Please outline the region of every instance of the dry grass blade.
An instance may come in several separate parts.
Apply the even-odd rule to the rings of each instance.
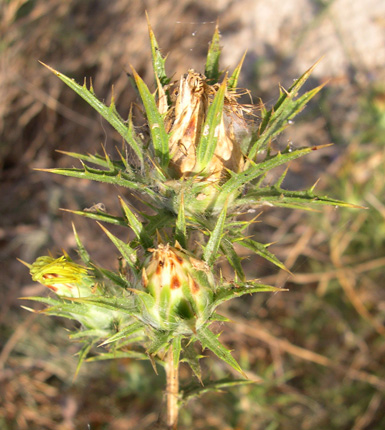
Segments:
[[[381,390],[385,390],[385,379],[383,379],[367,372],[351,368],[347,369],[345,365],[341,363],[335,363],[334,361],[327,357],[310,350],[298,346],[293,344],[287,340],[277,337],[268,332],[260,323],[254,321],[245,323],[244,321],[231,314],[226,313],[225,315],[232,321],[236,323],[234,326],[234,331],[239,332],[260,340],[270,345],[274,348],[279,348],[283,351],[304,360],[328,367],[349,378],[370,384]]]

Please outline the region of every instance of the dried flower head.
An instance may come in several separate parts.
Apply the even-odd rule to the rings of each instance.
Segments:
[[[217,143],[212,160],[204,172],[199,171],[196,153],[201,137],[207,135],[209,131],[209,126],[206,122],[208,109],[220,87],[218,84],[210,85],[205,76],[190,69],[175,85],[176,87],[171,96],[172,106],[167,110],[166,123],[166,130],[170,135],[169,144],[171,161],[171,165],[177,177],[205,174],[208,180],[217,182],[221,180],[227,169],[238,172],[242,169],[244,162],[236,131],[242,122],[242,129],[247,129],[247,124],[243,117],[244,107],[238,103],[235,91],[227,89],[224,99],[223,109],[220,113],[221,119],[215,131]]]

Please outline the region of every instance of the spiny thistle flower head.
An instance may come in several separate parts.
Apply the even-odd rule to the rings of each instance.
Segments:
[[[236,92],[226,87],[223,103],[223,109],[218,113],[220,120],[214,131],[214,137],[218,140],[212,158],[204,171],[200,167],[197,158],[198,145],[202,136],[207,137],[210,131],[210,125],[206,124],[208,109],[213,102],[215,96],[221,87],[217,84],[210,85],[205,76],[190,69],[174,86],[178,87],[171,94],[171,106],[167,106],[167,98],[161,96],[158,103],[162,111],[166,110],[166,130],[170,136],[169,143],[171,162],[171,169],[175,170],[176,177],[200,176],[205,174],[207,180],[213,182],[219,182],[226,173],[226,169],[236,172],[240,171],[244,163],[239,141],[237,141],[234,131],[234,123],[242,121],[244,132],[248,126],[243,117],[243,112],[247,109],[236,101]],[[160,86],[157,91],[163,91]]]
[[[160,244],[156,249],[150,249],[151,254],[146,260],[144,264],[140,286],[154,298],[153,306],[143,308],[140,314],[144,320],[159,329],[163,329],[180,324],[182,325],[180,332],[186,329],[190,332],[208,321],[214,296],[214,280],[207,264],[187,254],[177,242],[175,247]]]

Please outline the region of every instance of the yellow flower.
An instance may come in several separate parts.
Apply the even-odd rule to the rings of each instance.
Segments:
[[[55,259],[49,256],[41,256],[31,265],[30,272],[33,280],[46,286],[60,296],[73,297],[82,297],[90,295],[91,291],[91,287],[94,283],[93,278],[88,273],[88,269],[69,260],[69,258],[65,256]]]

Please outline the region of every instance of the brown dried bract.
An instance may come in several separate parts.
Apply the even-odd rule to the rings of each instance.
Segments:
[[[172,106],[168,109],[165,122],[167,131],[170,135],[169,143],[171,159],[171,165],[177,177],[196,175],[203,173],[196,170],[196,150],[203,131],[203,127],[206,117],[208,108],[220,86],[218,85],[208,85],[205,76],[190,69],[176,84],[177,87],[171,95]],[[227,169],[238,172],[242,169],[244,161],[239,142],[237,138],[240,129],[247,130],[247,123],[243,117],[244,107],[237,102],[235,92],[228,91],[225,97],[222,118],[218,128],[218,141],[212,160],[205,173],[209,175],[207,179],[214,182],[220,181]],[[160,108],[165,111],[163,92],[160,93],[162,102]]]

